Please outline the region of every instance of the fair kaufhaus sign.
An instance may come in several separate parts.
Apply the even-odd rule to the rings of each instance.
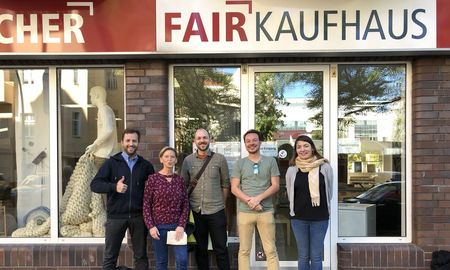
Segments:
[[[353,0],[202,0],[179,1],[155,0],[118,0],[66,1],[0,0],[0,54],[13,54],[133,54],[236,53],[339,52],[404,51],[434,51],[450,49],[450,0],[379,0],[375,1]]]

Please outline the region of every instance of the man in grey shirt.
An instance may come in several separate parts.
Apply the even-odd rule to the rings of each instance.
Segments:
[[[224,156],[215,152],[206,168],[199,179],[197,184],[190,197],[190,206],[193,211],[195,226],[194,235],[196,239],[195,254],[198,269],[209,269],[208,246],[208,234],[210,235],[218,269],[230,269],[227,245],[227,228],[225,210],[226,200],[228,196],[230,187],[229,174],[227,162]],[[181,174],[188,186],[200,170],[208,156],[211,156],[209,133],[204,129],[198,129],[195,134],[194,140],[197,150],[185,158],[182,165]]]

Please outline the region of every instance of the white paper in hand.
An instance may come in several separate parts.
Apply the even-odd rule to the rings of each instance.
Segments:
[[[169,245],[187,245],[187,235],[184,231],[183,236],[179,241],[176,241],[176,231],[168,231],[167,236],[167,242],[165,242]]]

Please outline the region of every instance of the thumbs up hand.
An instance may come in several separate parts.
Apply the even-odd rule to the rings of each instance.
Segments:
[[[116,191],[119,193],[125,193],[127,189],[127,185],[124,182],[124,176],[122,176],[117,183],[116,187]]]

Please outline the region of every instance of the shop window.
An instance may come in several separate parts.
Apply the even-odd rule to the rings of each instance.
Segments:
[[[178,163],[180,167],[185,157],[194,151],[193,139],[195,132],[198,128],[204,128],[209,131],[211,139],[211,149],[216,152],[223,154],[227,160],[230,172],[235,161],[240,158],[241,97],[240,82],[240,68],[234,67],[198,67],[176,66],[173,69],[174,109],[175,146],[179,154]],[[237,236],[236,219],[236,199],[231,195],[227,203],[229,236]]]
[[[405,135],[406,126],[405,122],[406,66],[402,64],[378,65],[356,65],[350,64],[338,66],[338,125],[339,129],[338,190],[339,199],[338,216],[338,229],[340,237],[373,237],[386,236],[399,237],[406,236],[406,187],[405,166],[406,162],[405,149]]]
[[[59,132],[61,153],[60,160],[61,175],[59,185],[59,233],[60,237],[104,237],[105,209],[102,196],[91,192],[89,185],[90,181],[106,158],[120,150],[119,145],[120,135],[124,128],[124,74],[122,68],[89,68],[77,69],[63,68],[58,70],[59,120],[60,128]],[[86,154],[86,148],[98,139],[102,139],[102,146],[98,146],[93,153],[93,157]]]
[[[5,69],[0,71],[0,160],[0,219],[0,237],[49,237],[50,229],[50,180],[49,173],[50,169],[49,148],[49,90],[48,79],[49,73],[47,69]]]

